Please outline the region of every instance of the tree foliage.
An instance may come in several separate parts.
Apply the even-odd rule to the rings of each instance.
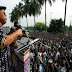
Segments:
[[[71,23],[69,27],[69,32],[72,32],[72,28]]]
[[[65,32],[69,32],[69,28],[66,24],[65,28]]]
[[[23,17],[23,12],[22,7],[23,5],[20,1],[18,5],[15,6],[17,7],[14,7],[14,8],[10,14],[10,21],[12,22],[16,21],[21,17]]]
[[[46,28],[45,24],[40,22],[36,22],[38,23],[35,23],[35,29],[39,31],[44,31]]]
[[[28,26],[30,27],[25,27],[25,29],[30,31],[33,30],[34,27],[32,26]]]
[[[46,24],[46,2],[48,1],[50,6],[52,6],[52,2],[55,2],[55,0],[37,0],[40,4],[41,5],[43,6],[45,2],[45,26]]]
[[[27,21],[27,26],[28,28],[28,24],[27,15],[31,16],[32,14],[34,17],[34,26],[35,24],[35,16],[42,14],[41,13],[41,4],[36,0],[22,0],[23,2],[20,2],[17,6],[16,4],[16,8],[15,6],[14,9],[13,9],[11,14],[10,12],[10,21],[12,22],[17,21],[20,17],[24,18],[22,17],[25,16]],[[24,4],[22,3],[24,2]]]
[[[58,19],[52,19],[49,26],[48,31],[51,32],[55,33],[62,32],[64,31],[63,27],[64,23],[62,19],[60,18],[61,19],[56,20]]]

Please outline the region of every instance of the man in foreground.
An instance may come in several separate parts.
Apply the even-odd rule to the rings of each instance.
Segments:
[[[6,7],[2,6],[0,6],[0,72],[12,72],[11,65],[11,57],[10,46],[9,46],[19,35],[21,37],[22,35],[22,31],[23,30],[19,29],[13,33],[9,35],[6,35],[2,28],[3,26],[6,22],[7,18],[5,13]]]

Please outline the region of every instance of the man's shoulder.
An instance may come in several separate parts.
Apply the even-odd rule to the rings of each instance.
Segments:
[[[4,32],[2,28],[0,26],[0,35],[2,33],[3,35]]]
[[[3,31],[2,27],[0,25],[0,31]]]
[[[0,31],[2,29],[0,25]]]

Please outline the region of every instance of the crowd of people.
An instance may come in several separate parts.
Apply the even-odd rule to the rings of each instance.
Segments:
[[[54,39],[52,36],[52,39],[44,38],[43,40],[41,37],[41,40],[35,43],[34,42],[34,47],[36,48],[31,47],[30,49],[31,53],[30,51],[31,66],[31,71],[34,72],[70,72],[71,71],[72,72],[72,39],[69,37],[67,40],[64,36],[64,38],[58,37],[56,36]],[[39,55],[43,62],[43,64],[41,61],[38,56]],[[68,37],[68,36],[69,35],[65,36]]]

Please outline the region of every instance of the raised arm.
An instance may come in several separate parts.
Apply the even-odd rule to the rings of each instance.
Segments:
[[[18,30],[11,34],[12,35],[7,35],[7,37],[5,41],[4,46],[5,47],[11,44],[18,36],[22,36],[22,31],[23,30],[19,29]]]

